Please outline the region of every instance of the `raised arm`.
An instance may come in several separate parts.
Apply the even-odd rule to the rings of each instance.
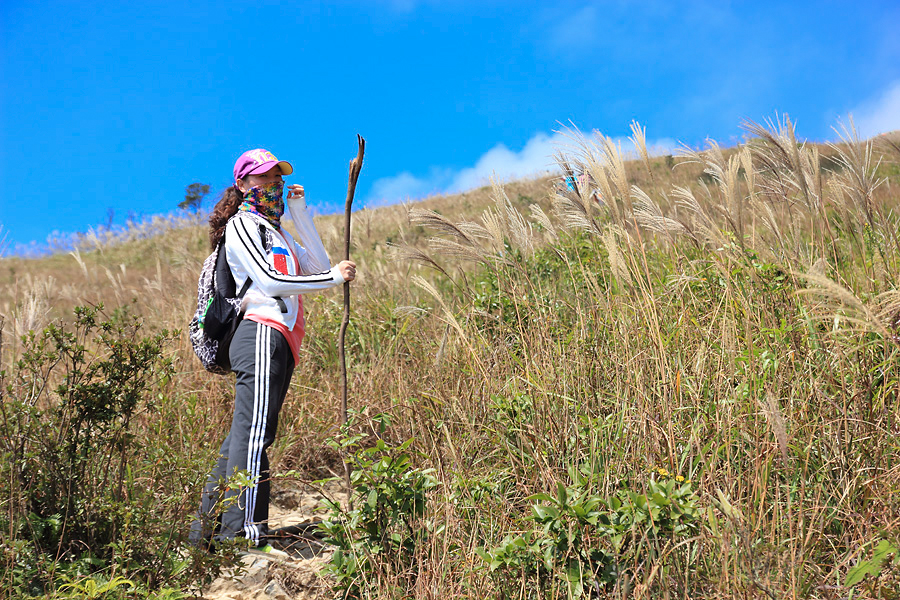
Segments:
[[[246,273],[264,294],[272,297],[293,295],[322,290],[339,285],[347,280],[342,274],[340,266],[331,267],[326,263],[325,269],[317,273],[293,276],[280,273],[267,262],[266,256],[256,223],[250,218],[237,217],[230,220],[226,228],[225,244],[226,256],[239,286],[243,283],[237,279],[240,273]]]
[[[287,201],[289,213],[297,231],[300,244],[305,252],[297,252],[301,273],[314,273],[329,269],[331,263],[320,236],[316,229],[311,215],[310,215],[303,196],[297,196],[290,194]]]

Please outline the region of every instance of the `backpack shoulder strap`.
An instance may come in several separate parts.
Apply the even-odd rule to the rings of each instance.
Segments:
[[[245,282],[240,291],[236,296],[238,299],[242,299],[248,290],[252,283],[252,279],[248,276],[245,281]]]
[[[225,297],[234,297],[235,291],[235,283],[229,266],[227,260],[225,248],[225,240],[223,235],[216,249],[217,254],[215,272],[215,288]]]
[[[227,260],[225,248],[225,235],[223,231],[223,235],[219,242],[217,249],[218,253],[216,263],[216,286],[225,297],[232,297],[241,298],[245,295],[252,283],[252,278],[248,276],[245,281],[240,291],[236,295],[236,288],[234,278]],[[262,231],[262,225],[260,227]]]

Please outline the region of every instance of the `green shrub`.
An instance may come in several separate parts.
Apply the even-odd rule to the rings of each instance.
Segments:
[[[350,453],[348,461],[352,468],[353,508],[346,510],[333,500],[324,501],[330,512],[330,519],[320,525],[327,541],[337,547],[325,571],[335,577],[337,589],[341,590],[344,598],[361,598],[382,588],[408,590],[415,578],[417,565],[427,553],[429,536],[442,532],[443,527],[435,527],[425,519],[426,493],[437,485],[432,469],[421,470],[412,465],[410,451],[412,439],[392,447],[379,435],[373,446],[364,448],[359,445],[365,438],[359,435],[345,438],[339,445]],[[373,420],[380,425],[380,435],[389,423],[388,415],[379,414]]]
[[[77,307],[72,324],[52,324],[39,333],[32,332],[23,337],[21,353],[8,369],[0,370],[0,490],[3,509],[0,524],[4,569],[0,585],[20,595],[46,594],[62,582],[70,593],[87,580],[83,576],[109,571],[116,589],[133,580],[153,589],[168,581],[198,577],[197,571],[188,575],[192,562],[189,554],[177,554],[183,542],[187,499],[185,489],[196,485],[195,465],[185,461],[177,465],[163,439],[144,435],[144,430],[164,401],[173,366],[165,351],[174,334],[164,331],[143,337],[141,322],[121,311],[106,317],[100,307]]]
[[[651,475],[645,494],[624,488],[608,500],[591,491],[591,476],[574,469],[568,469],[574,484],[567,486],[560,482],[555,495],[540,493],[532,496],[531,514],[525,517],[525,522],[534,524],[521,535],[507,536],[499,545],[490,548],[480,547],[476,550],[502,592],[511,594],[524,578],[532,589],[544,591],[553,590],[566,597],[582,597],[613,586],[626,571],[640,569],[645,563],[664,560],[663,549],[668,543],[695,535],[700,529],[700,512],[692,485],[681,477],[671,478],[667,472],[658,470],[659,479]],[[561,589],[552,587],[551,575],[563,584]]]

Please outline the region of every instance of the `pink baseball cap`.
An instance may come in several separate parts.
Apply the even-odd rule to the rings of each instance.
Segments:
[[[248,175],[265,173],[275,166],[279,166],[283,175],[290,175],[293,171],[291,164],[285,161],[280,161],[270,152],[264,149],[254,149],[243,153],[238,159],[234,167],[234,180],[243,179]]]

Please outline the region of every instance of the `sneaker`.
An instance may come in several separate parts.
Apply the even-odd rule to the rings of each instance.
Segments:
[[[272,545],[267,543],[267,544],[258,546],[247,551],[248,554],[259,555],[265,557],[269,557],[278,560],[285,560],[290,558],[289,554],[283,551],[276,549]]]

